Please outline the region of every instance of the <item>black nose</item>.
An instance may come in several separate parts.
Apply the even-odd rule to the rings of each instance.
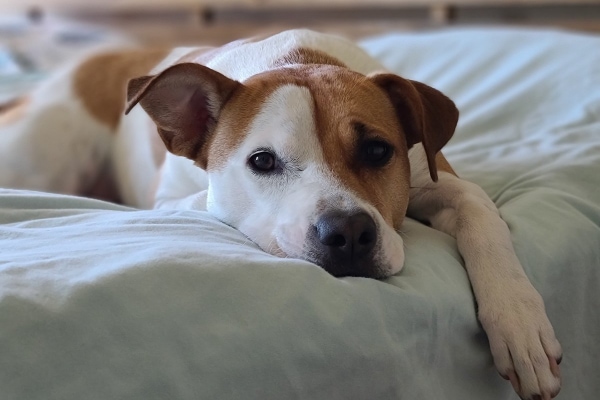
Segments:
[[[332,211],[322,215],[318,220],[316,224],[317,236],[319,240],[328,250],[331,259],[340,262],[353,264],[369,256],[374,248],[377,240],[377,228],[373,218],[364,212],[350,214],[340,211]]]

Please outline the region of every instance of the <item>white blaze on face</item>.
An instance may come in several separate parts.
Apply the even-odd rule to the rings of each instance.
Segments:
[[[307,233],[324,211],[333,209],[344,210],[363,210],[372,216],[377,226],[379,246],[377,250],[376,262],[387,275],[398,272],[404,263],[403,240],[383,219],[374,207],[359,199],[339,182],[328,169],[318,137],[314,114],[314,101],[308,88],[291,85],[286,85],[278,88],[269,96],[249,128],[249,132],[239,147],[232,153],[225,166],[216,171],[209,171],[209,185],[206,209],[218,218],[241,231],[265,251],[282,257],[306,258],[312,246],[307,241]],[[276,155],[282,168],[279,172],[261,174],[253,171],[248,164],[249,156],[260,151],[269,151]]]

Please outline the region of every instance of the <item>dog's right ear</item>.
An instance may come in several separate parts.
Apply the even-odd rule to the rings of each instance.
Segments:
[[[453,135],[458,121],[459,114],[454,102],[439,91],[422,83],[405,79],[391,73],[376,73],[369,76],[372,81],[386,92],[389,97],[403,127],[409,149],[416,143],[422,143],[426,155],[431,178],[435,183],[438,179],[437,168],[435,160],[437,154]]]
[[[199,64],[191,63],[182,63],[173,66],[154,76],[146,76],[133,79],[128,83],[127,94],[128,103],[126,110],[126,115],[138,102],[156,124],[160,135],[168,151],[174,154],[187,157],[197,162],[201,168],[206,168],[207,160],[206,145],[216,125],[221,109],[233,92],[241,83],[228,78],[218,72]]]

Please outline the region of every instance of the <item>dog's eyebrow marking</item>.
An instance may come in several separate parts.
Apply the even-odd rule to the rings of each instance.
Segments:
[[[301,64],[307,65],[311,64],[330,65],[341,67],[345,67],[345,65],[339,60],[321,51],[302,47],[295,49],[273,62],[273,67],[281,67],[290,65]]]
[[[369,130],[365,124],[361,122],[356,122],[352,125],[356,133],[359,140],[361,140],[365,138],[366,137]]]

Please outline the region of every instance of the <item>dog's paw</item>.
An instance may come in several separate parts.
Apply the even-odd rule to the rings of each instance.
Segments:
[[[549,400],[555,397],[560,390],[561,384],[560,370],[558,366],[562,357],[562,350],[546,314],[542,298],[531,285],[520,290],[512,290],[504,294],[500,301],[495,301],[479,310],[479,318],[488,336],[495,365],[501,376],[510,381],[514,389],[523,400]]]

